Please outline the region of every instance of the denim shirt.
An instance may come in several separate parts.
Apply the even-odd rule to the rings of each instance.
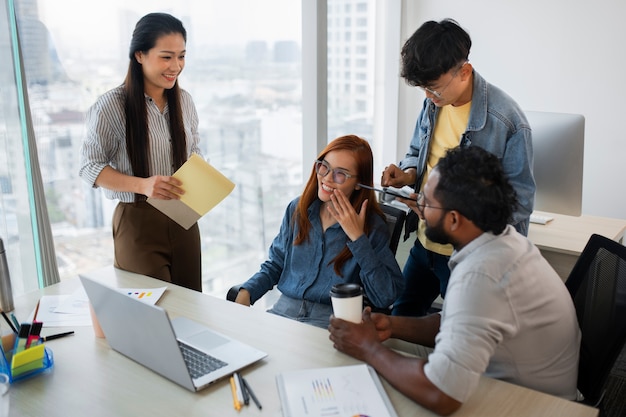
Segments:
[[[307,240],[298,245],[293,244],[298,230],[292,218],[300,197],[298,197],[288,205],[278,234],[270,247],[268,260],[261,265],[260,270],[241,286],[250,292],[251,302],[255,302],[276,285],[282,294],[295,299],[301,299],[329,305],[331,303],[329,293],[333,285],[347,282],[360,284],[364,289],[365,294],[375,306],[385,307],[392,304],[403,289],[404,283],[401,270],[388,244],[389,238],[388,228],[384,220],[378,215],[371,216],[374,224],[369,236],[363,235],[353,242],[349,238],[338,223],[330,226],[324,233],[320,218],[321,201],[317,198],[308,209],[308,216],[312,226]],[[347,245],[354,256],[346,261],[342,269],[343,277],[336,275],[333,264],[328,263]]]
[[[521,234],[527,235],[530,215],[533,210],[535,191],[535,183],[532,171],[533,155],[530,126],[521,108],[511,97],[498,88],[490,84],[474,70],[472,103],[467,127],[460,139],[460,146],[479,146],[496,155],[501,161],[504,171],[517,194],[518,206],[511,223]],[[426,97],[416,124],[409,151],[399,165],[400,169],[417,168],[417,187],[421,186],[420,180],[426,169],[429,146],[439,109]]]

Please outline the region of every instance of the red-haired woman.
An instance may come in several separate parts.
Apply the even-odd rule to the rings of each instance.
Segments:
[[[329,293],[333,285],[340,283],[357,283],[363,287],[364,293],[375,307],[389,307],[402,291],[403,283],[402,273],[393,253],[388,246],[389,234],[384,215],[377,202],[374,191],[363,188],[359,184],[373,186],[373,155],[368,142],[354,135],[346,135],[338,138],[329,143],[314,162],[310,177],[302,194],[288,205],[280,230],[270,247],[268,260],[261,265],[261,270],[243,284],[236,299],[239,304],[251,305],[276,285],[281,295],[268,312],[326,328],[332,311]]]

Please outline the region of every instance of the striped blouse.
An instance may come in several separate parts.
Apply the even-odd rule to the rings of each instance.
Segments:
[[[124,174],[133,175],[132,169],[126,146],[126,134],[124,104],[124,91],[123,86],[119,86],[102,95],[86,113],[86,137],[81,147],[79,176],[93,187],[97,188],[95,182],[101,171],[108,165]],[[169,126],[169,109],[167,104],[162,114],[150,97],[146,96],[149,141],[150,175],[170,175],[174,174],[173,156]],[[181,102],[187,146],[187,157],[196,152],[200,155],[198,127],[198,115],[191,96],[187,91],[181,89]],[[110,199],[117,199],[122,202],[134,202],[134,192],[121,192],[104,189],[106,197]]]

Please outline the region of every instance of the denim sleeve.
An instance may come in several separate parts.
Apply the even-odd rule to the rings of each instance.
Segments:
[[[388,245],[388,229],[383,220],[377,217],[377,224],[373,231],[367,236],[363,235],[355,241],[346,243],[360,267],[360,278],[366,295],[376,307],[388,307],[397,299],[404,288],[404,281],[401,270],[394,255]]]
[[[249,291],[252,305],[266,293],[271,290],[278,282],[284,270],[287,253],[292,244],[292,232],[290,223],[291,217],[295,208],[295,203],[293,200],[287,208],[282,221],[278,235],[274,239],[269,249],[269,255],[267,260],[261,264],[260,270],[244,283],[242,287]]]
[[[529,218],[534,206],[535,187],[535,182],[532,173],[532,163],[533,159],[531,133],[529,129],[524,128],[520,128],[508,139],[504,155],[502,160],[503,168],[511,184],[517,193],[518,207],[514,213],[511,223],[520,234],[527,235]]]

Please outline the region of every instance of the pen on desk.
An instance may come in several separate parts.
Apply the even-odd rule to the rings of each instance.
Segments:
[[[240,390],[242,394],[243,400],[244,405],[249,405],[249,397],[248,392],[243,383],[243,378],[240,373],[236,372],[233,374],[235,375],[237,379],[239,384],[237,386]]]
[[[69,331],[67,332],[66,332],[54,334],[47,336],[42,337],[44,343],[45,342],[74,334],[74,331]]]
[[[394,197],[398,197],[409,200],[416,201],[416,199],[411,197],[409,193],[406,193],[398,189],[393,190],[388,187],[385,187],[381,189],[360,183],[357,185],[366,189],[373,190],[380,193],[390,195]]]
[[[256,405],[259,410],[263,409],[262,408],[262,406],[260,403],[258,399],[252,390],[246,379],[242,377],[242,382],[244,386],[244,388],[252,399]]]
[[[241,403],[239,402],[238,395],[236,390],[235,379],[232,375],[230,378],[230,380],[231,392],[233,397],[233,401],[234,407],[237,411],[241,411]]]
[[[233,377],[235,382],[237,398],[240,405],[241,407],[244,403],[244,401],[243,394],[244,388],[241,384],[241,379],[237,372],[236,371],[233,375]]]
[[[6,322],[7,322],[14,333],[18,333],[18,329],[14,324],[9,318],[3,310],[1,313]]]
[[[37,316],[40,303],[40,301],[38,301],[35,308],[33,316],[33,321],[36,321],[37,320]]]

